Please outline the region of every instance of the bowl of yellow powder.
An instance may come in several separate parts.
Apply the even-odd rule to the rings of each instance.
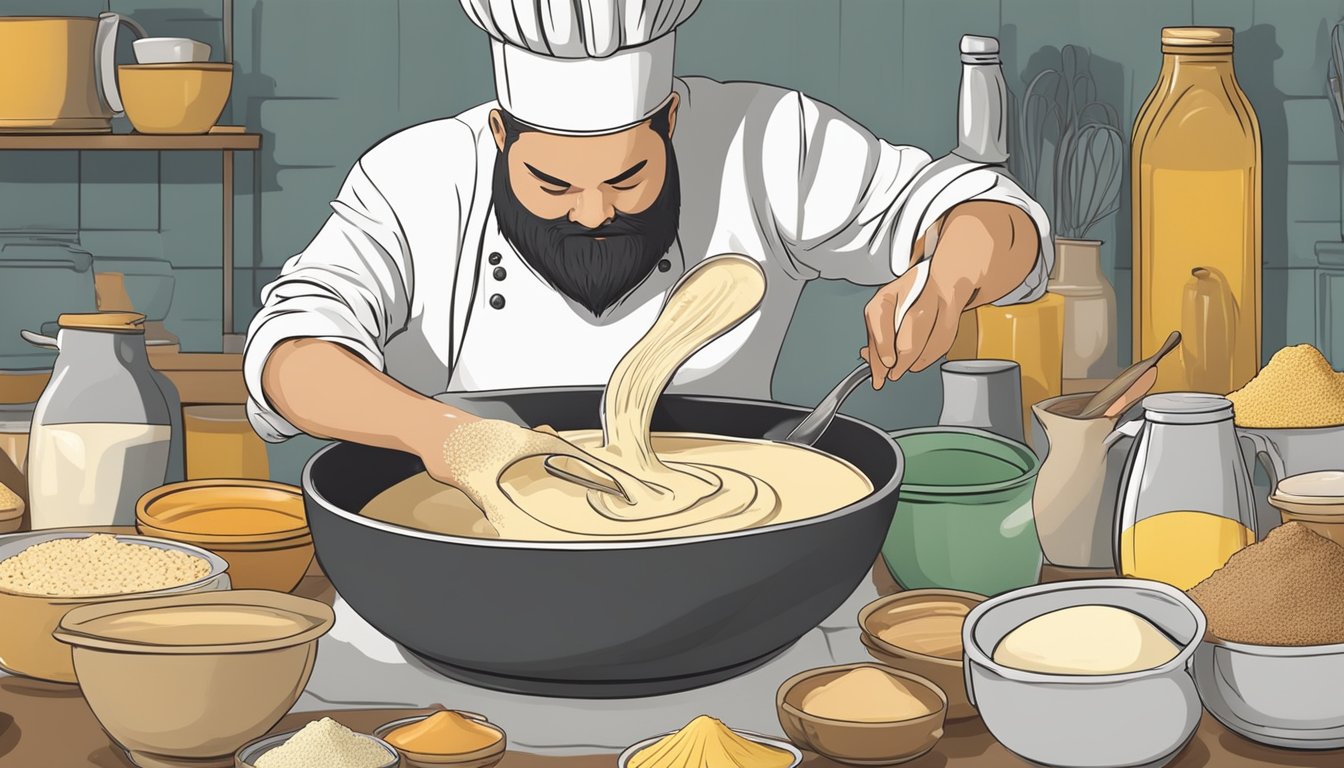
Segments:
[[[892,765],[914,759],[930,751],[941,738],[947,707],[947,697],[934,683],[918,675],[875,664],[852,664],[810,670],[795,676],[781,685],[777,694],[777,713],[783,730],[792,742],[838,762],[860,765]]]
[[[700,715],[678,731],[646,739],[627,748],[618,758],[618,768],[796,768],[802,761],[802,753],[792,744],[758,734],[732,729],[721,721],[708,715]]]
[[[490,768],[502,760],[507,748],[507,738],[505,732],[482,715],[458,710],[442,710],[433,713],[405,718],[387,723],[375,730],[373,735],[386,741],[401,753],[408,768],[451,766],[455,768]]]
[[[907,591],[878,599],[859,611],[859,624],[862,630],[861,641],[874,659],[888,666],[917,674],[930,680],[942,690],[948,699],[948,721],[975,717],[976,711],[966,696],[964,678],[962,631],[964,620],[971,610],[987,598],[981,595],[953,590],[926,589]]]
[[[0,611],[6,631],[0,632],[0,665],[10,673],[61,683],[77,682],[69,647],[56,641],[51,635],[66,614],[78,606],[168,594],[203,592],[230,589],[228,565],[222,558],[192,545],[149,537],[93,533],[69,528],[0,536]]]
[[[235,768],[391,768],[400,764],[400,753],[380,738],[355,732],[327,716],[309,723],[300,730],[262,738],[240,749],[235,758]]]
[[[1177,757],[1197,728],[1203,710],[1188,667],[1208,624],[1196,602],[1171,585],[1139,579],[1101,579],[1060,582],[1025,588],[992,598],[973,609],[963,624],[967,693],[991,734],[1008,749],[1027,760],[1060,768],[1102,768],[1119,765],[1162,767]]]
[[[1235,553],[1223,567],[1189,591],[1208,617],[1210,631],[1195,653],[1193,671],[1197,688],[1208,711],[1226,727],[1256,742],[1289,749],[1344,749],[1344,700],[1338,693],[1344,682],[1344,548],[1300,522],[1288,522],[1271,532],[1266,538]]]

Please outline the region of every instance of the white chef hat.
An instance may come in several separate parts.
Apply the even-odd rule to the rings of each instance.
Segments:
[[[674,30],[695,12],[701,0],[460,0],[470,19],[491,36],[497,98],[501,108],[522,121],[546,131],[567,134],[602,134],[618,131],[649,118],[665,105],[672,94]]]

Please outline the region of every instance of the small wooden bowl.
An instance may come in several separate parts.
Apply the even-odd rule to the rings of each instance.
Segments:
[[[492,723],[484,716],[475,713],[459,710],[450,710],[462,716],[485,726],[497,732],[499,737],[495,743],[482,749],[467,753],[448,755],[412,752],[395,747],[403,756],[405,765],[409,768],[436,768],[442,766],[452,766],[456,768],[491,768],[502,760],[507,749],[507,734],[498,726]],[[437,713],[431,713],[401,719],[384,724],[373,732],[374,736],[386,742],[388,735],[399,728],[419,722]]]
[[[861,642],[875,660],[893,668],[910,672],[933,681],[945,694],[948,702],[947,720],[953,721],[975,717],[978,713],[966,694],[963,657],[952,659],[928,654],[901,647],[882,639],[879,633],[900,623],[900,619],[888,616],[892,608],[923,602],[955,602],[971,609],[988,599],[982,595],[954,590],[924,589],[903,592],[877,600],[864,607],[859,614],[859,625],[862,629]]]
[[[935,684],[923,677],[877,664],[863,663],[828,667],[806,671],[787,680],[777,692],[777,710],[780,723],[785,733],[793,743],[837,762],[862,766],[880,766],[893,765],[913,760],[931,751],[941,738],[947,710],[947,697]],[[865,667],[877,669],[898,679],[909,686],[912,692],[935,712],[908,720],[889,722],[851,722],[818,717],[803,711],[802,702],[809,693],[850,671]]]

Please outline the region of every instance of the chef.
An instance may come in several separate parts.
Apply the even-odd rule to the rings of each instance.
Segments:
[[[952,345],[961,312],[978,305],[1028,302],[1043,294],[1051,259],[1044,212],[995,165],[935,162],[919,148],[888,144],[831,107],[785,87],[674,76],[675,29],[696,11],[700,0],[461,0],[468,16],[490,36],[497,99],[459,115],[408,128],[378,143],[355,163],[318,235],[263,292],[263,306],[250,327],[244,363],[251,424],[263,438],[276,442],[300,433],[414,452],[438,479],[452,483],[455,471],[443,449],[448,435],[480,420],[430,398],[439,392],[605,384],[618,360],[651,327],[670,289],[695,264],[720,253],[738,253],[759,261],[768,277],[766,298],[752,317],[696,354],[677,374],[669,391],[769,399],[771,374],[801,292],[808,280],[824,278],[880,287],[855,323],[864,323],[874,387],[934,364]],[[548,434],[517,427],[512,439],[518,455],[548,450]]]

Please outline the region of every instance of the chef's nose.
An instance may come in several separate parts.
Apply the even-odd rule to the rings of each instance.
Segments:
[[[600,190],[587,190],[578,194],[574,205],[569,214],[569,220],[590,229],[595,229],[611,221],[615,215],[614,207]]]

